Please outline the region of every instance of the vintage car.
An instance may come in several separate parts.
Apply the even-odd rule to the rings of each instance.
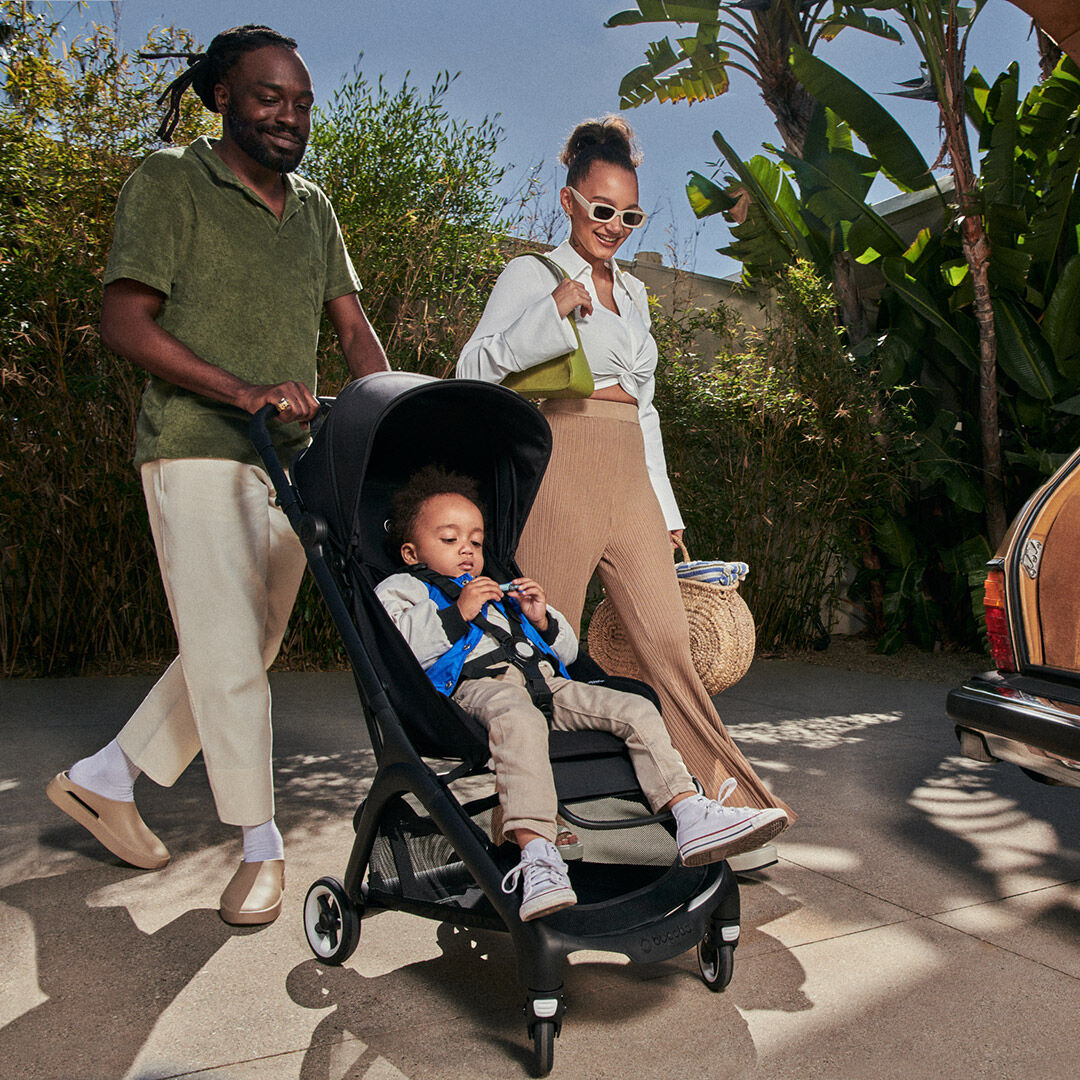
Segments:
[[[987,633],[996,670],[974,676],[948,694],[947,713],[954,723],[964,756],[986,762],[998,760],[1016,764],[1034,779],[1047,783],[1080,786],[1080,449],[1028,501],[1011,526],[995,558],[988,565],[984,599]]]

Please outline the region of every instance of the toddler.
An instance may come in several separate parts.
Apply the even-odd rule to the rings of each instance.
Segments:
[[[505,834],[521,848],[521,862],[504,877],[503,890],[511,893],[523,877],[520,917],[525,922],[573,905],[577,900],[564,862],[555,844],[557,799],[548,753],[548,730],[603,730],[624,739],[640,786],[653,811],[670,810],[675,818],[678,850],[684,865],[702,865],[762,846],[788,826],[784,810],[723,806],[737,782],[729,777],[715,801],[698,794],[654,704],[642,696],[571,680],[565,667],[577,657],[578,641],[564,618],[547,605],[541,585],[523,576],[503,585],[483,575],[484,520],[473,481],[431,465],[417,472],[395,496],[390,524],[391,536],[408,571],[390,575],[375,588],[378,596],[437,689],[478,720],[488,733]]]

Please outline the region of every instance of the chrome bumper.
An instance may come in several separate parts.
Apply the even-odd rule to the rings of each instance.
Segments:
[[[987,760],[987,756],[964,733],[972,733],[979,738],[990,758],[1012,763],[1057,783],[1080,787],[1080,705],[1056,700],[1048,695],[1057,692],[1052,683],[1028,678],[1003,676],[994,671],[973,677],[962,686],[950,692],[947,699],[947,714],[955,724],[965,755],[978,760]]]

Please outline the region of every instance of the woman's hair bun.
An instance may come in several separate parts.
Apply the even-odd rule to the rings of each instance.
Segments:
[[[602,117],[586,120],[578,124],[569,137],[560,155],[559,161],[568,168],[567,184],[571,186],[586,175],[593,162],[598,160],[617,165],[632,171],[640,165],[643,157],[636,144],[632,129],[624,118],[616,114],[609,114]]]

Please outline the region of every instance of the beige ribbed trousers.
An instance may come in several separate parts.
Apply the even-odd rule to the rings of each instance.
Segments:
[[[735,777],[739,786],[729,800],[732,806],[779,807],[795,817],[765,786],[727,732],[692,665],[687,622],[674,568],[668,531],[648,476],[637,406],[596,399],[545,400],[541,408],[553,431],[553,453],[516,554],[523,572],[540,583],[551,603],[579,630],[588,582],[595,570],[618,613],[643,676],[661,698],[663,717],[674,745],[688,768],[713,798],[726,778]]]
[[[255,466],[222,459],[174,459],[146,463],[141,470],[145,498],[168,603],[179,644],[179,654],[117,736],[120,747],[156,783],[171,786],[201,749],[219,818],[228,825],[254,826],[274,816],[272,765],[271,698],[266,672],[277,654],[306,564],[303,549],[284,513],[274,503],[274,493],[266,472]]]

